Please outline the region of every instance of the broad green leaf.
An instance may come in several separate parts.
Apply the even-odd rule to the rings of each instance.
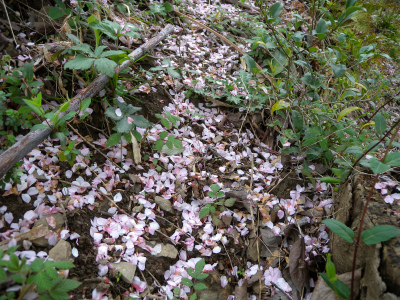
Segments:
[[[193,285],[193,283],[190,279],[186,278],[182,278],[181,281],[182,279],[182,284],[186,285],[184,286],[192,287]]]
[[[101,58],[95,60],[94,65],[96,69],[99,73],[102,73],[110,77],[112,77],[114,76],[117,65],[115,62],[107,58]]]
[[[49,17],[53,19],[54,20],[59,18],[63,16],[63,12],[60,8],[56,7],[50,7],[48,13]]]
[[[378,174],[383,173],[389,170],[390,168],[391,167],[383,163],[374,157],[369,160],[371,170],[375,173],[373,174]]]
[[[171,129],[171,125],[168,121],[168,120],[164,118],[162,119],[161,120],[161,124],[168,129]]]
[[[167,70],[170,76],[176,79],[176,78],[180,78],[181,76],[181,75],[178,71],[171,67],[169,68],[167,68]]]
[[[253,70],[258,68],[257,67],[255,60],[250,56],[246,54],[246,55],[243,56],[244,59],[247,66],[250,71],[250,72],[254,73]]]
[[[157,140],[155,143],[155,147],[157,151],[161,152],[164,145],[164,144],[163,140]]]
[[[389,225],[379,225],[363,231],[361,234],[362,241],[367,245],[371,245],[390,240],[390,239],[399,235],[400,235],[400,230],[397,228],[393,226]]]
[[[44,265],[44,260],[39,258],[36,258],[30,265],[30,267],[29,267],[32,272],[38,272],[43,269]]]
[[[91,100],[91,98],[87,98],[83,100],[80,104],[80,111],[82,111],[86,109],[90,106]]]
[[[337,292],[338,292],[339,296],[345,299],[349,299],[350,297],[350,290],[342,281],[338,280],[337,280],[333,282],[333,284],[336,288]]]
[[[198,294],[194,293],[190,296],[189,300],[197,300],[197,295]]]
[[[37,274],[35,274],[34,283],[39,287],[48,290],[50,290],[52,282],[52,279],[44,272],[40,272]]]
[[[344,109],[339,113],[338,120],[339,121],[344,117],[348,115],[350,113],[356,110],[361,110],[362,112],[362,108],[356,107],[349,107]]]
[[[164,8],[166,13],[168,13],[174,11],[174,9],[172,5],[170,5],[172,4],[168,2],[164,2],[163,5]]]
[[[215,193],[216,193],[220,190],[220,186],[216,184],[212,184],[210,187],[211,190]]]
[[[224,206],[229,207],[233,206],[236,200],[235,198],[229,198],[225,200],[224,205]]]
[[[386,130],[386,122],[384,117],[381,113],[377,113],[374,118],[376,132],[379,134],[383,134]]]
[[[346,9],[355,5],[357,1],[358,0],[347,0],[346,3]]]
[[[106,144],[107,147],[111,147],[117,144],[121,139],[122,133],[115,133],[111,135],[107,141]]]
[[[321,277],[329,287],[333,290],[334,290],[332,282],[330,280],[329,276],[325,273],[319,273],[319,274]]]
[[[345,151],[345,153],[355,154],[356,155],[363,154],[364,152],[361,147],[357,146],[352,146],[348,148]]]
[[[86,57],[81,54],[78,54],[73,60],[69,61],[64,65],[65,69],[66,69],[87,70],[91,68],[95,59]]]
[[[134,115],[130,116],[133,118],[133,124],[138,127],[143,128],[148,128],[150,125],[149,121],[145,119],[142,115]]]
[[[306,147],[318,143],[321,138],[320,136],[315,136],[304,140],[302,143],[302,147]]]
[[[108,107],[105,112],[105,115],[115,121],[118,121],[125,117],[123,115],[119,116],[117,115],[115,111],[116,111],[116,108],[112,107]]]
[[[125,52],[121,50],[109,50],[111,51],[106,51],[101,53],[101,57],[107,57],[115,55],[118,55],[125,54]]]
[[[354,233],[351,229],[341,222],[334,219],[327,219],[322,221],[322,223],[326,225],[331,231],[339,235],[339,237],[350,243],[353,243]]]
[[[325,267],[326,273],[328,276],[330,280],[328,281],[332,282],[336,280],[337,280],[336,274],[336,269],[334,264],[331,260],[331,254],[328,254],[327,257],[327,261]],[[336,278],[335,280],[332,279]]]
[[[7,279],[7,275],[6,273],[2,267],[0,267],[0,282],[5,279]]]
[[[328,30],[327,24],[326,23],[324,19],[323,21],[322,17],[318,22],[316,28],[316,33],[319,34],[325,34]]]
[[[202,273],[200,274],[197,276],[196,275],[196,279],[201,280],[205,279],[206,278],[210,275],[206,273]]]
[[[389,166],[395,167],[400,166],[400,152],[393,152],[395,153],[390,153],[386,156],[385,163],[386,164],[391,165]]]
[[[299,132],[303,127],[303,119],[299,112],[295,111],[297,110],[293,110],[291,111],[293,124],[297,132]]]
[[[276,3],[270,7],[269,12],[270,16],[275,19],[279,17],[283,9],[283,3],[278,2]]]
[[[38,124],[34,125],[31,129],[31,131],[39,130],[42,129],[46,129],[50,127],[46,124]]]
[[[59,292],[68,292],[76,288],[81,285],[81,283],[77,281],[69,279],[64,279],[58,283],[54,289],[55,290],[56,290]]]
[[[204,283],[203,283],[197,283],[194,285],[194,289],[197,291],[203,290],[208,288],[207,287]]]
[[[24,68],[23,71],[24,76],[26,80],[27,81],[29,82],[33,80],[34,71],[33,68],[34,63],[33,61],[31,62],[25,62]]]
[[[335,178],[327,176],[328,177],[324,177],[320,178],[321,182],[324,182],[334,184],[339,184],[341,183],[341,179],[337,178]]]
[[[205,265],[205,261],[203,257],[202,259],[201,259],[196,263],[195,268],[195,272],[196,276],[200,274],[204,269]]]
[[[345,73],[347,69],[347,67],[346,66],[341,64],[337,65],[336,65],[332,63],[329,65],[331,65],[334,75],[335,78],[337,78],[345,74]]]
[[[59,109],[59,112],[63,112],[67,111],[70,106],[70,102],[69,101],[64,103],[59,107],[58,111]]]
[[[195,273],[193,268],[188,268],[187,271],[190,277],[191,276],[193,278],[194,278],[196,274]]]
[[[92,56],[96,56],[95,55],[92,50],[89,44],[81,44],[71,47],[72,50],[82,52],[88,54]],[[102,46],[100,47],[104,47],[106,46]]]
[[[168,132],[166,131],[164,131],[160,133],[159,134],[160,139],[164,139],[168,136]]]
[[[202,218],[208,216],[210,212],[210,208],[206,207],[203,207],[200,212],[199,214],[199,218]]]
[[[309,71],[311,72],[312,70],[312,68],[310,64],[304,61],[300,60],[296,60],[293,62],[304,67]]]
[[[284,109],[290,107],[290,103],[287,102],[283,100],[280,100],[274,104],[271,109],[271,116],[275,111]]]
[[[64,261],[57,262],[53,261],[46,261],[45,264],[47,266],[56,268],[61,270],[65,270],[70,269],[75,267],[75,266],[72,262]]]

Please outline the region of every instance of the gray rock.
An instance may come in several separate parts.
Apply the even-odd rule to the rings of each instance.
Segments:
[[[172,212],[172,205],[170,201],[164,198],[159,196],[155,196],[155,203],[162,209],[168,212]]]
[[[58,241],[58,242],[49,252],[49,257],[51,258],[55,261],[68,261],[73,262],[74,260],[71,253],[71,247],[69,243],[62,239]]]
[[[163,244],[161,248],[161,252],[155,256],[160,257],[166,257],[175,259],[178,255],[178,250],[173,245],[169,244]]]
[[[64,216],[60,213],[56,213],[54,214],[46,215],[41,218],[34,223],[33,227],[37,227],[43,224],[43,228],[48,228],[49,231],[51,231],[55,232],[60,229],[65,225]],[[48,245],[48,241],[45,237],[41,237],[32,241],[33,245],[44,247]],[[52,217],[56,220],[55,221],[56,225],[55,228],[50,226],[47,221],[48,217],[49,218]]]
[[[123,281],[129,284],[131,284],[133,280],[135,273],[136,269],[136,265],[126,262],[122,262],[118,263],[111,263],[114,268],[119,272],[121,273],[121,277]]]

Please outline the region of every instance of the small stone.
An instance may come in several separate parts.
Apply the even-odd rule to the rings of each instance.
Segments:
[[[155,256],[160,257],[166,257],[174,259],[178,256],[178,250],[173,245],[169,244],[162,244],[161,251],[160,253]]]
[[[223,136],[219,135],[217,136],[213,139],[213,143],[215,144],[223,140]]]
[[[63,261],[69,261],[73,263],[74,259],[71,254],[71,247],[69,243],[62,239],[60,239],[56,245],[49,251],[49,257],[58,262]]]
[[[140,204],[141,205],[138,205],[134,207],[133,206],[132,213],[137,213],[141,211],[142,211],[142,210],[144,206]]]
[[[136,265],[126,262],[121,262],[119,263],[111,263],[114,268],[119,272],[121,273],[121,277],[123,281],[129,284],[132,284],[136,269]]]
[[[49,231],[51,231],[55,232],[62,228],[65,224],[64,220],[64,216],[60,213],[54,213],[56,214],[51,214],[43,216],[42,218],[38,220],[34,223],[33,227],[37,227],[43,224],[43,228],[48,228]],[[48,245],[48,241],[45,237],[41,237],[32,241],[33,245],[44,247]],[[52,217],[55,219],[56,226],[54,227],[53,227],[49,225],[47,220]]]
[[[164,198],[159,196],[155,196],[155,201],[158,206],[163,210],[167,211],[168,212],[172,212],[172,205],[170,201]]]

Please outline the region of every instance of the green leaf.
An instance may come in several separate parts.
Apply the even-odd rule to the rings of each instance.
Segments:
[[[203,207],[200,212],[199,214],[199,218],[202,218],[208,216],[210,212],[210,208],[206,207]]]
[[[351,229],[341,222],[334,219],[327,219],[322,221],[322,223],[326,225],[331,231],[339,235],[341,238],[350,243],[353,243],[354,233]]]
[[[336,272],[335,266],[334,264],[331,260],[331,254],[328,254],[327,257],[327,262],[325,266],[326,273],[328,276],[331,282],[335,280],[331,280],[335,278],[336,278],[337,281]]]
[[[229,198],[225,200],[224,205],[224,206],[229,207],[233,206],[236,200],[235,198]]]
[[[328,30],[327,24],[326,23],[324,19],[323,21],[322,17],[318,22],[316,28],[316,33],[319,34],[325,34]]]
[[[92,56],[96,56],[95,55],[92,50],[89,44],[81,44],[71,47],[72,50],[82,52],[88,54]]]
[[[345,299],[349,299],[350,297],[350,290],[342,281],[338,280],[337,280],[333,282],[333,284],[336,288],[337,292],[338,292],[339,296]]]
[[[358,0],[347,0],[346,3],[346,9],[355,5],[357,1]]]
[[[202,259],[201,259],[196,263],[195,267],[195,271],[196,277],[203,271],[205,266],[205,261],[203,257]]]
[[[0,282],[5,279],[7,279],[7,275],[6,273],[2,267],[0,267]]]
[[[33,80],[34,71],[33,68],[34,63],[33,61],[31,62],[25,62],[25,63],[24,67],[23,72],[25,79],[29,82]]]
[[[37,286],[46,290],[50,290],[51,286],[52,280],[47,274],[48,273],[43,272],[39,272],[38,275],[37,273],[34,279],[34,282]]]
[[[65,33],[68,38],[74,43],[72,44],[79,45],[80,43],[80,39],[74,35],[70,33]]]
[[[161,123],[165,128],[170,129],[171,129],[171,125],[168,121],[167,119],[163,118],[162,120],[161,118]]]
[[[86,70],[87,70],[91,68],[95,59],[86,57],[81,54],[79,54],[72,60],[67,62],[64,66],[65,69]]]
[[[58,111],[59,109],[59,112],[63,112],[67,111],[70,106],[70,102],[69,101],[64,103],[59,107]]]
[[[299,112],[295,111],[297,110],[293,110],[291,111],[292,117],[292,121],[296,131],[299,132],[303,127],[303,119]]]
[[[107,46],[99,46],[95,48],[94,53],[94,57],[100,58],[98,57],[105,57],[102,54],[105,48],[106,50]]]
[[[194,289],[197,291],[203,290],[208,288],[207,287],[204,283],[203,283],[197,283],[194,285]]]
[[[216,184],[212,184],[210,187],[211,190],[215,193],[216,193],[220,190],[220,186]]]
[[[155,143],[155,147],[157,151],[161,152],[164,145],[164,144],[163,140],[159,139],[161,140],[157,140]]]
[[[375,173],[373,174],[378,174],[383,173],[389,170],[390,168],[391,167],[383,163],[374,157],[369,160],[371,170]]]
[[[361,147],[357,146],[352,146],[348,148],[345,151],[345,153],[351,153],[349,154],[359,155],[364,153],[364,152]]]
[[[46,129],[50,127],[46,124],[38,124],[34,125],[31,129],[31,131],[39,130],[42,129]]]
[[[49,17],[53,19],[54,20],[59,18],[63,16],[63,12],[60,8],[56,7],[50,7],[48,13]]]
[[[188,268],[187,271],[190,277],[191,276],[193,278],[195,278],[195,274],[196,275],[193,268]]]
[[[117,115],[115,111],[116,111],[116,108],[112,107],[108,107],[105,112],[105,115],[115,121],[118,121],[124,118],[124,116],[123,115],[119,116]]]
[[[167,70],[170,76],[176,79],[176,78],[180,78],[181,77],[180,73],[173,68],[172,67],[168,67],[170,68],[167,68]]]
[[[393,167],[395,167],[400,166],[400,152],[395,152],[393,153],[389,153],[386,158],[385,160],[385,164],[387,164]]]
[[[150,125],[149,121],[145,119],[142,115],[134,115],[130,116],[133,118],[133,124],[138,127],[143,128],[148,128]]]
[[[376,132],[379,134],[383,134],[386,130],[386,122],[384,117],[381,113],[377,113],[374,118]]]
[[[174,9],[171,3],[167,2],[164,2],[163,5],[164,8],[166,13],[168,13],[174,11]]]
[[[280,100],[278,101],[272,106],[271,111],[271,116],[275,111],[283,109],[290,107],[290,103],[289,103],[284,100]]]
[[[302,142],[302,147],[306,147],[317,143],[321,138],[322,137],[316,136],[314,137],[312,137],[307,139]]]
[[[197,294],[195,293],[193,293],[189,299],[190,300],[196,300],[197,298]]]
[[[200,274],[197,276],[196,275],[196,279],[201,280],[205,279],[206,278],[210,275],[206,273],[202,273]]]
[[[45,267],[45,270],[48,276],[53,279],[56,279],[58,275],[57,271],[52,267]]]
[[[279,17],[283,9],[283,3],[278,2],[276,3],[270,7],[269,12],[270,16],[275,19]]]
[[[338,120],[339,121],[344,117],[346,116],[353,111],[357,110],[361,110],[362,112],[362,108],[356,107],[349,107],[344,109],[339,113]]]
[[[164,139],[168,136],[168,132],[166,131],[164,131],[160,133],[159,134],[160,139]]]
[[[380,243],[381,242],[387,241],[392,238],[397,236],[400,235],[400,230],[393,226],[389,225],[379,225],[363,231],[361,234],[362,241],[367,245],[371,245]]]
[[[320,178],[321,182],[324,182],[334,184],[339,184],[341,183],[341,179],[337,178],[335,178],[327,176],[328,177],[324,177]]]
[[[336,65],[332,63],[329,64],[331,65],[334,75],[334,77],[337,78],[345,74],[345,73],[347,69],[346,65],[341,65],[343,64]]]
[[[80,104],[80,111],[82,111],[86,109],[90,106],[91,100],[91,98],[87,98],[83,100]]]
[[[29,267],[32,272],[38,272],[43,269],[44,265],[44,259],[36,258],[30,265],[30,267]]]
[[[182,282],[184,285],[189,287],[193,286],[193,283],[190,279],[186,278],[182,278],[182,280],[181,278]]]
[[[106,75],[110,77],[112,77],[114,76],[117,65],[115,62],[107,58],[101,58],[95,60],[94,65],[97,71]]]
[[[254,73],[253,70],[253,69],[257,69],[257,66],[255,60],[250,56],[246,54],[246,55],[243,56],[244,59],[246,64],[250,71],[250,72]]]
[[[104,58],[105,57],[116,55],[126,54],[125,53],[125,52],[121,50],[109,50],[111,51],[106,51],[102,53],[101,53],[100,57]]]
[[[111,135],[107,141],[106,144],[107,147],[111,147],[117,144],[121,139],[122,133],[115,133]]]

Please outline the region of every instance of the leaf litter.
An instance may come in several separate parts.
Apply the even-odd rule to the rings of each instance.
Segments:
[[[23,159],[24,174],[19,184],[8,183],[2,197],[18,195],[28,208],[21,217],[15,218],[5,201],[0,208],[0,237],[9,246],[17,244],[16,235],[30,231],[37,220],[46,217],[50,230],[45,237],[51,247],[61,238],[73,244],[72,254],[77,260],[86,257],[96,271],[88,280],[97,283],[94,289],[76,292],[85,298],[100,299],[124,295],[134,298],[172,298],[174,288],[180,287],[180,297],[187,299],[191,291],[189,287],[182,285],[182,279],[191,278],[188,272],[202,257],[207,259],[203,272],[218,272],[221,288],[232,291],[228,299],[234,299],[233,290],[238,290],[236,297],[256,299],[258,295],[247,281],[261,273],[262,284],[267,288],[266,295],[272,297],[279,292],[294,296],[295,291],[302,293],[304,285],[313,287],[313,277],[309,278],[308,264],[312,264],[314,259],[329,251],[326,227],[319,222],[333,204],[326,183],[291,185],[288,198],[272,192],[283,181],[287,172],[293,172],[300,180],[302,175],[283,166],[280,155],[262,142],[251,129],[243,126],[244,119],[239,113],[235,121],[227,119],[228,112],[221,110],[217,102],[193,104],[184,94],[189,88],[206,88],[205,76],[233,84],[232,95],[250,96],[234,85],[234,76],[240,67],[239,54],[207,31],[190,24],[175,27],[175,35],[169,37],[155,49],[158,66],[169,57],[169,70],[160,70],[152,84],[143,85],[132,93],[157,94],[156,85],[164,86],[170,99],[159,99],[160,103],[170,103],[163,108],[163,114],[170,114],[180,120],[170,129],[159,123],[149,130],[137,128],[146,141],[131,146],[122,138],[122,144],[107,148],[105,136],[101,134],[92,142],[106,153],[108,161],[99,156],[92,159],[86,158],[92,153],[81,136],[71,131],[70,138],[85,157],[78,155],[73,166],[66,171],[58,159],[60,148],[56,140],[46,140]],[[210,5],[206,0],[195,3],[189,2],[185,13],[208,25],[210,13],[220,8],[230,15],[232,25],[238,22],[241,9],[230,4]],[[218,185],[225,196],[236,199],[233,205],[204,217],[198,216],[204,205],[217,203],[217,199],[208,195],[212,185]],[[182,141],[183,151],[179,153],[154,152],[144,146],[158,140],[162,131]],[[115,264],[129,262],[137,267],[133,281],[124,286],[115,282]],[[25,249],[16,253],[32,261],[37,257],[48,257],[47,248],[31,248],[24,244]],[[66,225],[56,232],[51,230],[55,225],[53,216],[62,212],[67,218]],[[249,255],[251,244],[258,239],[261,246],[260,258]],[[87,217],[85,224],[70,224],[78,215]],[[173,67],[181,67],[182,79],[174,78]],[[250,51],[250,44],[239,37],[243,51]],[[217,94],[223,87],[222,83],[213,87]],[[324,214],[303,214],[316,209]],[[285,232],[292,227],[292,239]],[[90,245],[92,249],[85,249],[79,245]],[[161,26],[152,26],[151,30],[159,30]],[[284,275],[288,265],[290,276]],[[300,239],[299,226],[303,232]],[[312,297],[309,292],[304,299]]]

